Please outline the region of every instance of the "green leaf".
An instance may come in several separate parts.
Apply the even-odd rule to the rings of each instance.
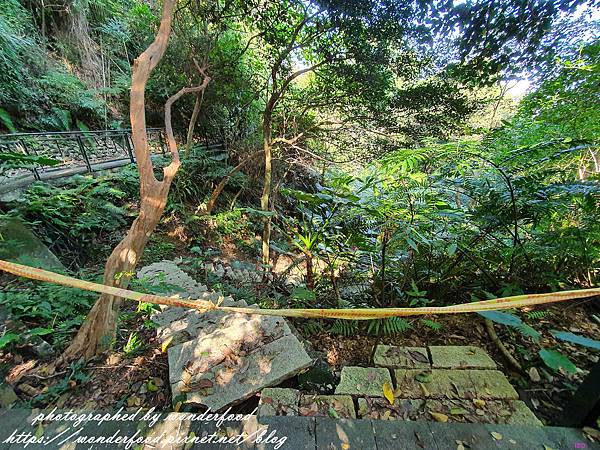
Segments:
[[[247,213],[263,217],[271,217],[275,215],[275,212],[269,211],[264,211],[255,209],[253,208],[247,207],[245,208],[241,208],[241,210],[247,212]]]
[[[569,332],[555,330],[551,330],[551,334],[557,339],[588,347],[593,349],[600,350],[600,341],[588,338]]]
[[[2,108],[0,108],[0,122],[12,133],[17,133],[17,129],[16,129],[8,112]]]
[[[53,166],[61,163],[61,161],[49,158],[43,156],[29,155],[13,152],[2,152],[0,155],[0,161],[4,161],[23,164],[36,164],[48,166]]]
[[[457,244],[455,243],[451,243],[446,249],[448,256],[453,256],[455,253],[457,248]]]
[[[536,330],[530,326],[524,323],[520,325],[515,327],[516,329],[524,335],[528,337],[531,337],[534,341],[538,341],[541,336],[541,334]]]
[[[20,338],[20,336],[14,333],[8,333],[0,337],[0,349],[2,349],[10,344],[10,343],[18,341]]]
[[[426,326],[433,330],[437,331],[441,329],[443,325],[430,319],[421,319],[421,323]]]
[[[46,328],[38,327],[29,331],[30,336],[41,336],[49,334],[55,331],[51,328]]]
[[[295,287],[291,294],[291,298],[302,300],[315,300],[316,297],[314,292],[310,290],[303,287]]]
[[[415,376],[415,380],[421,383],[428,383],[432,381],[431,373],[427,372],[420,372]]]
[[[328,412],[328,414],[331,418],[335,419],[339,419],[339,415],[336,410],[332,407],[329,407]]]
[[[569,373],[573,374],[577,372],[577,367],[563,354],[554,350],[541,349],[538,354],[545,364],[550,368],[557,371],[562,368]]]
[[[160,389],[158,387],[153,380],[148,380],[146,384],[148,392],[156,392]]]
[[[518,327],[522,325],[522,322],[520,318],[512,314],[496,311],[481,311],[477,313],[487,319],[500,324],[509,326]]]
[[[418,251],[418,250],[417,246],[415,242],[412,238],[408,237],[406,237],[406,241],[408,245],[416,251]]]

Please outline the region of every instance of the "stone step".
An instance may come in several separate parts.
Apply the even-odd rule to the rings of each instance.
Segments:
[[[335,390],[335,394],[342,394],[358,396],[362,396],[383,397],[383,389],[384,383],[388,383],[389,387],[392,388],[392,382],[388,368],[370,368],[346,366],[342,368],[340,382]]]
[[[0,410],[0,449],[27,449],[58,448],[80,449],[97,448],[125,448],[124,441],[147,438],[147,443],[135,445],[129,448],[184,450],[191,448],[272,450],[277,449],[307,450],[324,449],[347,449],[410,450],[416,449],[455,450],[460,445],[467,449],[574,449],[599,450],[600,445],[592,441],[580,430],[568,428],[527,426],[496,424],[441,423],[419,421],[334,419],[325,417],[280,417],[232,416],[217,424],[215,420],[199,420],[200,414],[194,417],[187,413],[162,413],[155,423],[144,416],[145,412],[125,411],[121,414],[136,416],[129,420],[111,420],[100,423],[92,417],[104,417],[107,411],[85,411],[86,419],[77,427],[73,427],[72,420],[53,419],[40,424],[40,413],[49,415],[50,411],[12,409]],[[243,442],[234,443],[239,436],[249,438]],[[56,415],[68,412],[59,410],[52,413]],[[105,442],[114,435],[112,444]]]
[[[418,369],[394,369],[394,377],[397,396],[415,399],[423,398],[474,399],[518,399],[517,393],[502,372],[495,370],[487,370],[469,369],[465,370],[449,369],[434,369],[430,371],[422,371]]]
[[[317,395],[305,394],[300,396],[299,405],[299,414],[303,416],[326,417],[337,419],[356,419],[356,414],[354,404],[352,397],[348,395]]]
[[[374,352],[373,361],[376,366],[392,368],[413,369],[421,368],[423,369],[431,367],[441,369],[496,369],[497,367],[495,363],[489,355],[483,350],[477,347],[471,346],[430,346],[426,348],[422,347],[405,347],[382,345],[377,345]]]
[[[212,333],[219,329],[237,325],[242,325],[250,319],[247,314],[222,311],[210,311],[202,313],[194,310],[187,310],[184,312],[175,316],[171,315],[166,317],[167,323],[157,329],[157,336],[160,342],[165,342],[170,339],[171,345],[176,345],[199,337],[203,337]],[[223,306],[228,306],[247,307],[246,302],[242,300],[237,302],[223,302]],[[167,309],[163,314],[167,314],[170,309]],[[161,316],[157,319],[163,321]],[[152,318],[156,322],[157,318]]]
[[[449,368],[456,369],[460,368],[471,369],[496,369],[497,367],[495,363],[489,355],[483,350],[477,347],[471,346],[429,346],[429,351],[431,355],[432,365],[433,368]]]
[[[151,264],[140,269],[137,274],[138,279],[146,280],[150,285],[159,285],[162,283],[173,286],[174,290],[166,295],[173,295],[178,294],[182,298],[205,299],[207,288],[197,282],[190,276],[181,269],[178,266],[174,261],[164,260],[160,262]]]
[[[266,344],[261,345],[249,353],[242,350],[228,354],[219,363],[219,352],[225,353],[226,348],[219,339],[227,339],[225,333],[217,332],[206,337],[193,340],[169,349],[169,363],[171,387],[174,400],[181,398],[181,402],[206,406],[215,412],[244,400],[264,388],[275,385],[291,377],[312,364],[312,360],[296,337],[291,334],[287,334]],[[218,349],[211,351],[210,342]]]
[[[295,416],[299,415],[298,409],[300,397],[298,389],[284,388],[266,388],[261,391],[258,409],[258,417],[269,416]]]
[[[428,354],[427,349],[423,347],[402,347],[383,345],[377,345],[374,353],[373,360],[374,364],[377,366],[392,368],[420,368],[427,369],[431,367],[431,363]]]
[[[185,308],[165,307],[151,317],[158,324],[157,335],[161,342],[170,342],[168,352],[170,382],[174,401],[179,401],[206,406],[215,411],[242,401],[265,387],[277,384],[309,366],[312,362],[298,338],[293,335],[289,325],[282,317],[260,316],[218,310],[205,312]],[[150,282],[158,283],[162,281],[176,286],[180,297],[187,297],[209,300],[227,306],[247,307],[243,300],[236,302],[230,297],[223,299],[220,293],[207,291],[206,287],[198,284],[172,261],[162,261],[140,269],[138,276],[150,278]],[[206,269],[224,270],[222,266],[211,266]]]
[[[450,422],[477,423],[494,423],[539,426],[543,426],[541,422],[521,400],[494,400],[474,402],[470,400],[461,399],[455,400],[446,399],[440,400],[435,400],[396,398],[392,406],[387,399],[375,398],[358,398],[357,418],[366,419],[401,420],[435,420],[431,413],[445,414]]]

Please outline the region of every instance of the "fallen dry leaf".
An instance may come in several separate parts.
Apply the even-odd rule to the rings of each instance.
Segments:
[[[473,403],[477,408],[481,408],[485,407],[486,403],[484,400],[478,399],[473,399]]]
[[[503,435],[497,432],[491,432],[491,436],[492,436],[494,440],[498,441],[503,439]]]
[[[539,373],[535,367],[531,367],[528,372],[529,377],[533,383],[534,382],[537,383],[541,381],[541,377],[540,377]]]
[[[15,384],[20,381],[23,376],[25,375],[32,369],[36,366],[37,362],[36,360],[29,360],[29,361],[18,365],[12,368],[8,373],[5,380],[8,384]]]
[[[597,440],[600,440],[600,431],[590,427],[583,427],[583,432],[593,438]]]
[[[429,413],[433,418],[435,420],[438,422],[446,423],[448,421],[449,417],[446,415],[442,413],[433,412],[429,412]]]
[[[394,403],[394,392],[391,387],[389,382],[387,380],[383,385],[383,392],[384,396],[388,401],[392,406]]]
[[[173,339],[173,336],[171,336],[163,342],[161,346],[161,349],[162,353],[165,353]]]

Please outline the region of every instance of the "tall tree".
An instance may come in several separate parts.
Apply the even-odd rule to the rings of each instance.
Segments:
[[[262,131],[264,158],[264,179],[261,200],[261,209],[266,212],[271,210],[272,170],[272,156],[274,148],[279,145],[295,143],[303,136],[302,132],[294,136],[274,136],[274,120],[279,106],[299,78],[326,68],[333,68],[345,78],[352,78],[355,84],[370,92],[375,84],[374,77],[364,77],[364,68],[371,63],[372,75],[379,66],[388,59],[391,42],[402,38],[409,24],[413,9],[389,0],[369,1],[356,2],[334,1],[313,1],[267,2],[261,3],[251,10],[249,16],[260,32],[260,43],[264,60],[268,61],[270,69],[265,85],[265,105],[262,116]],[[269,248],[271,229],[271,218],[267,213],[263,220],[262,255],[263,265],[270,262]]]
[[[163,177],[161,181],[156,178],[148,144],[145,111],[145,90],[150,74],[165,54],[168,44],[176,0],[165,0],[159,29],[153,42],[135,61],[133,66],[130,105],[130,116],[133,142],[140,179],[140,195],[141,199],[139,214],[132,224],[126,236],[114,249],[106,263],[103,282],[107,285],[123,287],[127,285],[132,272],[140,258],[149,238],[159,221],[166,204],[171,184],[180,166],[179,155],[173,133],[171,121],[171,108],[173,103],[186,94],[203,92],[211,78],[205,77],[200,86],[182,89],[168,99],[165,105],[165,127],[168,146],[172,156],[172,162],[163,169]],[[74,339],[63,355],[66,360],[82,357],[87,359],[109,348],[114,341],[121,299],[117,297],[103,294],[96,302]]]

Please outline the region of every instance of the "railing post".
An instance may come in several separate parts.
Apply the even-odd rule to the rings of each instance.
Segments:
[[[135,163],[135,161],[130,142],[130,137],[128,132],[124,130],[123,135],[124,143],[131,161],[131,163]]]
[[[161,151],[163,156],[167,155],[166,154],[165,151],[164,138],[163,140],[162,130],[158,130],[158,134],[159,140],[161,147]]]
[[[23,150],[23,152],[27,155],[31,155],[31,154],[28,149],[26,144],[25,144],[24,140],[20,139],[19,142],[21,143]],[[36,167],[35,168],[35,164],[32,168],[33,173],[34,175],[34,179],[39,181],[41,179]]]
[[[84,159],[88,172],[91,173],[93,172],[92,169],[88,156],[85,150],[85,146],[81,137],[81,135],[77,135],[77,140],[79,147],[80,150]]]

